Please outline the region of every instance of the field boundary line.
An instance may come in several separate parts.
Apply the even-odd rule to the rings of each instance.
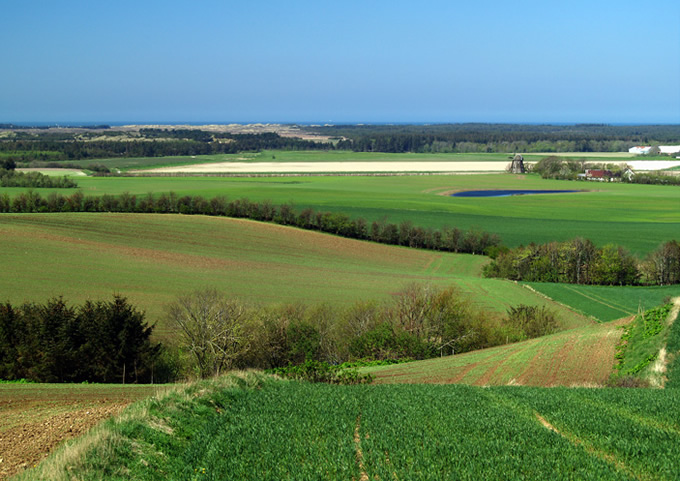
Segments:
[[[564,303],[558,301],[554,299],[546,294],[542,292],[537,290],[528,284],[522,283],[521,286],[529,290],[537,295],[558,305],[563,307],[568,310],[577,314],[584,316],[585,318],[594,320],[599,323],[601,320],[595,317]]]

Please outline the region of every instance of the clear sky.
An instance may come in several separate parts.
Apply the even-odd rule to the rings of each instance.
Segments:
[[[578,0],[554,2],[547,0],[408,1],[394,0],[287,0],[101,1],[4,0],[0,12],[0,122],[445,122],[545,122],[680,123],[680,2],[676,0]]]

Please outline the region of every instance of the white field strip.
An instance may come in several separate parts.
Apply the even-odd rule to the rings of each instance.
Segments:
[[[658,161],[649,161],[640,160],[634,161],[625,162],[633,168],[633,170],[648,171],[663,170],[672,168],[680,165],[680,160]]]
[[[244,163],[236,162],[215,163],[168,167],[148,170],[142,170],[136,172],[177,173],[341,173],[362,172],[366,173],[381,172],[503,172],[508,165],[508,161],[474,162],[421,162],[416,162],[283,162],[279,163],[273,162]]]
[[[135,171],[147,173],[290,173],[347,173],[402,172],[449,172],[460,173],[483,172],[503,172],[510,163],[506,161],[469,162],[439,162],[415,161],[413,162],[258,162],[252,163],[234,162],[211,163],[177,166]],[[634,170],[647,171],[668,169],[680,165],[680,160],[673,161],[631,161],[627,162]]]

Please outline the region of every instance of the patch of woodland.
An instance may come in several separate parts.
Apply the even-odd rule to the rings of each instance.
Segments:
[[[541,244],[531,244],[513,249],[500,249],[494,253],[494,260],[484,268],[484,276],[490,277],[504,278],[517,281],[564,283],[591,285],[670,285],[680,283],[680,243],[674,239],[661,245],[644,259],[638,259],[622,247],[611,244],[600,247],[595,246],[589,239],[577,238],[570,241]]]
[[[36,382],[53,382],[147,383],[154,380],[154,364],[159,357],[161,346],[151,341],[152,327],[145,322],[143,313],[130,304],[124,297],[114,296],[111,301],[86,301],[80,306],[70,306],[60,297],[51,299],[43,303],[28,302],[15,306],[8,302],[0,305],[0,378],[7,380],[18,380],[23,379]],[[160,370],[156,370],[156,381],[163,381]]]
[[[357,367],[408,361],[461,353],[549,334],[557,330],[559,322],[554,312],[544,307],[519,305],[511,308],[503,319],[476,309],[457,289],[410,284],[383,302],[359,301],[345,309],[327,305],[288,304],[272,306],[256,306],[209,288],[182,296],[166,308],[166,320],[176,333],[161,344],[151,341],[153,326],[146,323],[144,314],[122,297],[116,296],[110,301],[87,301],[78,306],[70,306],[60,297],[41,303],[25,303],[15,306],[8,302],[0,306],[0,379],[12,381],[130,383],[166,382],[186,378],[207,378],[235,369],[253,368],[268,369],[284,377],[339,384],[369,383],[373,378],[359,373]]]
[[[548,308],[522,305],[511,308],[503,319],[479,311],[455,288],[440,289],[411,283],[384,302],[359,301],[344,309],[326,305],[289,304],[277,306],[257,307],[210,289],[196,292],[179,298],[168,309],[168,323],[177,327],[177,347],[190,356],[184,359],[186,374],[205,378],[233,369],[251,367],[270,370],[282,376],[312,381],[349,384],[368,382],[368,378],[357,374],[356,368],[375,363],[390,363],[406,360],[416,360],[461,353],[545,335],[557,331],[559,323],[555,313]]]

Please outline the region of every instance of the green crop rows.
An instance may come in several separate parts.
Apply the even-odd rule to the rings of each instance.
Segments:
[[[589,480],[678,479],[680,450],[680,390],[642,390],[550,389],[509,387],[483,388],[456,385],[332,386],[257,378],[254,382],[251,375],[236,385],[219,388],[207,382],[161,399],[146,402],[147,421],[136,420],[134,413],[108,425],[117,441],[106,461],[96,457],[97,447],[90,451],[88,461],[100,473],[108,461],[107,479],[238,479],[242,480],[393,479],[425,480],[442,479],[560,479]],[[89,476],[71,469],[68,475],[89,480]]]
[[[635,314],[661,304],[668,298],[680,295],[680,286],[596,286],[550,283],[528,283],[532,288],[556,301],[573,307],[587,315],[592,316],[601,321],[610,321]]]

